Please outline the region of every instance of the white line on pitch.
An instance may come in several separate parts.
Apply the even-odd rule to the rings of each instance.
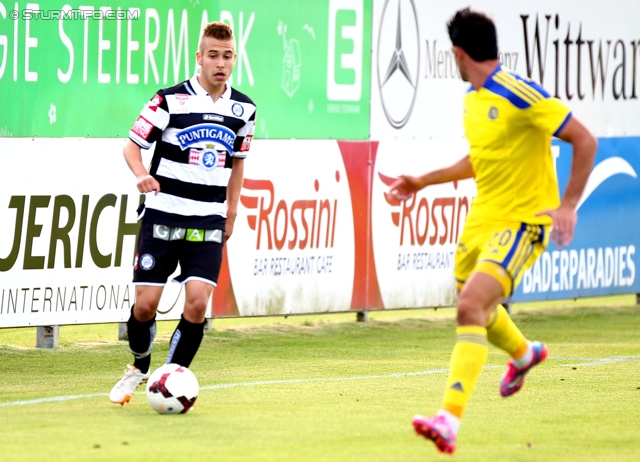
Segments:
[[[359,380],[365,380],[410,377],[446,373],[449,369],[434,369],[432,370],[376,375],[369,375],[345,377],[272,380],[245,382],[220,384],[204,386],[199,389],[203,390],[210,390],[268,385],[321,382],[329,382]],[[550,357],[549,360],[572,361],[582,361],[574,364],[564,364],[563,367],[580,366],[596,366],[618,362],[634,361],[640,359],[640,356],[621,356],[605,358],[565,357]],[[90,398],[107,396],[107,393],[98,393],[94,394],[88,394],[70,395],[0,403],[0,408],[5,407],[21,406],[53,402],[58,402]],[[485,366],[485,369],[499,368],[504,366]],[[138,392],[135,394],[141,394],[145,392]]]
[[[417,376],[444,373],[448,372],[448,369],[434,369],[434,370],[400,373],[395,373],[383,375],[354,376],[348,377],[324,378],[292,379],[246,382],[236,383],[220,384],[200,387],[201,390],[207,390],[229,388],[280,384],[303,383],[319,382],[340,381],[378,379]],[[487,366],[487,368],[492,368],[499,367],[501,366]]]
[[[607,364],[620,362],[635,361],[640,359],[640,356],[614,356],[616,357],[600,358],[588,358],[582,357],[578,358],[553,357],[552,359],[567,361],[581,361],[573,364],[564,364],[563,367],[576,367],[597,366]]]
[[[448,372],[448,369],[435,369],[431,370],[381,375],[354,376],[348,377],[324,378],[290,379],[231,383],[203,386],[199,390],[208,390],[223,389],[239,387],[246,387],[266,385],[302,383],[339,381],[359,380],[393,378],[409,377],[442,373]],[[107,392],[98,394],[72,395],[8,402],[0,403],[0,407],[20,406],[53,402],[67,401],[71,400],[107,396]],[[488,369],[502,366],[487,366]],[[136,392],[136,394],[141,394],[145,392]]]

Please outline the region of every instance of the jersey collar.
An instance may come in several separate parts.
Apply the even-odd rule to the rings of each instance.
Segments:
[[[488,83],[492,80],[493,76],[500,71],[503,70],[503,66],[502,63],[499,63],[492,73],[488,76],[483,85],[482,88],[486,88]]]
[[[501,64],[503,63],[499,63],[492,73],[488,76],[482,86],[478,90],[482,89],[483,88],[487,88],[488,83],[490,82],[495,74],[504,69],[507,69]],[[467,88],[467,93],[471,93],[477,90],[472,86],[474,85],[469,85],[468,90]]]
[[[196,74],[188,80],[196,95],[201,96],[209,96],[208,92],[201,86],[198,80],[198,74]],[[220,97],[228,100],[231,92],[231,88],[229,84],[225,82],[226,89]]]

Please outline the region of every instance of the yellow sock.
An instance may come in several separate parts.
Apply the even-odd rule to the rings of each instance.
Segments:
[[[526,353],[528,346],[528,342],[526,338],[514,323],[509,314],[502,305],[498,305],[496,309],[490,317],[486,327],[487,331],[487,338],[492,344],[505,351],[514,359],[518,359]]]
[[[486,362],[488,354],[487,332],[485,328],[480,326],[459,326],[456,331],[457,335],[457,341],[452,352],[449,375],[442,405],[442,409],[460,418],[474,389],[481,371]]]

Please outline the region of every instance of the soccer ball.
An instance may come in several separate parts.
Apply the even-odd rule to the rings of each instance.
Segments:
[[[153,372],[150,376],[147,382],[146,389],[147,398],[152,408],[161,414],[182,414],[192,409],[199,392],[199,383],[194,373],[187,368],[176,364],[165,364]]]

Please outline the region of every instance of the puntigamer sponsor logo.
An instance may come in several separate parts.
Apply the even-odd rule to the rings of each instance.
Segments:
[[[199,143],[208,141],[217,143],[221,145],[229,152],[233,152],[233,146],[235,139],[235,134],[229,129],[223,126],[215,124],[200,124],[188,128],[178,133],[177,138],[180,145],[183,150]]]

